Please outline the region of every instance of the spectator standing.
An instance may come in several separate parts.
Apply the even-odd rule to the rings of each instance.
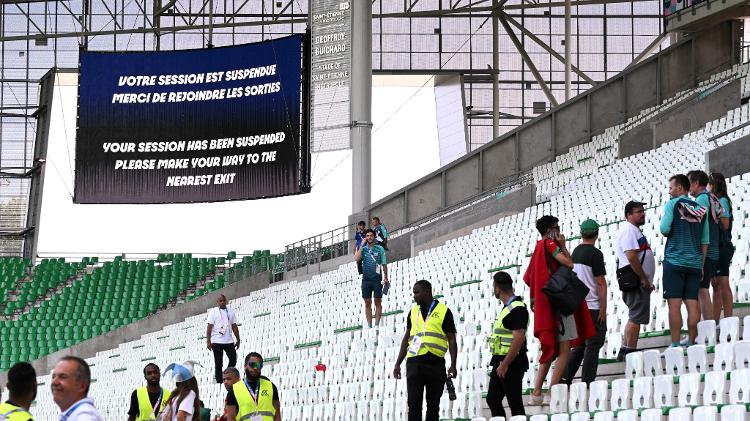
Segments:
[[[361,262],[363,271],[361,288],[364,301],[366,319],[368,328],[372,328],[372,302],[374,296],[375,310],[375,327],[379,326],[382,312],[382,303],[383,287],[385,283],[389,283],[386,254],[382,246],[375,244],[375,231],[368,229],[365,235],[365,241],[355,254],[355,258],[357,262]]]
[[[425,421],[438,421],[440,400],[446,383],[445,358],[446,351],[450,351],[451,361],[447,374],[454,379],[457,373],[456,364],[457,354],[456,331],[453,313],[445,304],[433,298],[431,283],[425,280],[418,280],[413,287],[413,297],[416,304],[411,309],[407,318],[407,328],[402,340],[398,356],[393,371],[393,376],[397,379],[401,378],[401,364],[406,357],[406,366],[408,421],[420,421],[422,417],[423,396],[426,403],[426,412]]]
[[[720,173],[712,173],[709,179],[709,187],[711,192],[719,199],[722,209],[720,229],[719,256],[718,266],[715,278],[713,301],[713,317],[717,322],[721,317],[723,308],[725,318],[733,316],[733,295],[732,288],[729,281],[729,270],[734,252],[734,246],[732,242],[732,228],[733,224],[732,203],[728,193],[727,184],[724,176]]]
[[[663,271],[663,297],[667,300],[668,306],[672,346],[680,346],[680,334],[682,326],[681,306],[684,302],[687,309],[688,346],[693,344],[697,335],[697,324],[700,318],[700,310],[698,302],[698,293],[701,276],[703,255],[701,249],[702,244],[708,244],[708,232],[702,227],[706,209],[686,196],[690,187],[689,178],[681,173],[670,178],[669,185],[670,200],[665,204],[663,216],[660,222],[660,231],[667,239],[664,252]]]
[[[637,351],[637,344],[640,332],[640,326],[648,324],[650,320],[650,296],[654,289],[653,281],[655,272],[655,258],[648,241],[640,227],[644,225],[646,220],[644,202],[630,201],[625,206],[625,220],[616,237],[616,253],[619,271],[628,266],[638,277],[640,283],[637,289],[622,292],[622,298],[628,309],[628,320],[624,328],[622,345],[617,356],[617,361],[624,361],[627,353]]]
[[[595,246],[599,233],[599,225],[595,220],[587,219],[580,224],[581,244],[575,248],[571,256],[574,264],[573,270],[581,281],[590,289],[586,299],[587,306],[595,329],[595,334],[579,345],[572,348],[563,379],[566,384],[570,385],[582,362],[581,381],[589,384],[595,380],[598,366],[599,351],[604,343],[607,330],[606,322],[607,314],[607,283],[605,278],[606,272],[603,253]]]
[[[9,391],[9,396],[8,400],[0,404],[0,419],[10,421],[33,421],[33,417],[29,412],[29,408],[36,397],[37,391],[37,384],[36,373],[33,367],[27,362],[20,362],[13,365],[7,373],[7,388]]]
[[[708,232],[708,241],[701,244],[702,260],[702,278],[699,287],[699,292],[698,296],[702,319],[707,320],[713,319],[713,307],[709,290],[718,267],[719,251],[721,210],[718,198],[707,190],[709,179],[705,171],[695,170],[687,173],[690,184],[690,194],[699,205],[706,209],[706,215],[703,219],[703,230]]]
[[[570,354],[571,341],[579,337],[584,341],[594,335],[594,329],[584,300],[579,308],[573,315],[565,316],[558,313],[552,307],[546,295],[541,291],[552,275],[561,265],[573,268],[573,261],[566,247],[566,240],[559,227],[557,217],[546,215],[536,220],[536,227],[542,238],[537,242],[529,264],[524,275],[524,282],[529,286],[534,318],[534,336],[539,339],[541,346],[540,364],[535,380],[535,385],[529,401],[530,405],[539,405],[543,404],[542,387],[552,362],[557,359],[557,363],[553,371],[550,386],[558,384],[565,372],[565,367]]]
[[[144,367],[143,371],[147,386],[138,388],[132,392],[130,406],[128,413],[128,421],[142,421],[155,420],[164,409],[170,396],[171,392],[160,386],[160,369],[155,363],[149,363]]]
[[[365,236],[366,224],[364,221],[359,221],[356,228],[355,237],[355,254],[360,249],[362,245],[365,240]],[[362,276],[362,262],[357,260],[357,265],[358,273]]]
[[[61,410],[60,421],[105,421],[95,406],[93,400],[87,398],[91,381],[91,374],[89,365],[81,358],[73,356],[65,356],[59,361],[53,370],[50,387],[54,401]]]
[[[232,421],[250,420],[255,421],[281,421],[280,397],[276,386],[266,377],[261,375],[263,364],[263,357],[258,352],[250,352],[245,359],[245,380],[236,382],[227,396],[227,420]]]
[[[207,326],[207,348],[213,352],[215,367],[215,379],[216,383],[222,383],[223,354],[226,353],[228,360],[228,367],[236,367],[237,355],[236,351],[240,345],[240,337],[236,319],[235,311],[227,306],[227,299],[224,294],[219,294],[217,301],[217,307],[212,308],[208,313]],[[233,341],[232,332],[236,340]]]
[[[375,240],[376,244],[382,246],[386,250],[388,250],[387,241],[388,243],[388,232],[384,224],[382,224],[379,217],[372,217],[372,229],[375,233]]]
[[[172,363],[165,369],[165,373],[171,370],[176,385],[159,420],[165,421],[200,421],[200,398],[197,380],[194,375],[194,366],[199,364],[194,361],[189,360],[182,363]]]
[[[526,306],[521,297],[514,295],[512,278],[505,272],[496,272],[493,277],[493,295],[503,306],[493,326],[493,332],[490,338],[490,350],[492,354],[489,386],[487,392],[487,402],[493,417],[507,418],[501,401],[505,397],[513,416],[525,415],[522,394],[522,383],[524,375],[529,366],[526,343],[526,332],[529,320],[529,314]]]
[[[229,367],[223,371],[223,384],[225,389],[229,392],[231,391],[233,386],[236,382],[240,381],[240,374],[238,370],[234,367]],[[227,400],[225,397],[224,406],[224,411],[222,415],[216,421],[227,421],[227,410],[226,408],[227,404]]]

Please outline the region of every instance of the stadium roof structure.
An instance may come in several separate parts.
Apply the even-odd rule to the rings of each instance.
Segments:
[[[461,76],[466,109],[467,149],[473,150],[544,112],[566,99],[566,85],[571,97],[612,76],[666,44],[660,0],[372,0],[372,72],[392,74],[453,74]],[[28,213],[32,175],[40,163],[33,160],[39,108],[39,81],[52,68],[77,68],[79,49],[118,51],[172,50],[248,43],[306,31],[309,5],[307,0],[0,0],[0,255],[20,255],[28,232],[33,232]],[[571,67],[566,73],[566,24],[570,38],[567,46]],[[52,168],[49,177],[72,168]]]

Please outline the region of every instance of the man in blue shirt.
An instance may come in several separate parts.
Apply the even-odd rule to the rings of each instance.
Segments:
[[[669,185],[670,200],[664,205],[664,213],[660,223],[660,232],[668,238],[664,251],[663,272],[663,297],[667,300],[669,311],[669,318],[672,346],[679,346],[682,323],[681,306],[683,301],[687,309],[688,345],[692,345],[697,335],[697,324],[700,318],[698,295],[703,259],[700,245],[707,244],[707,234],[702,227],[706,209],[687,197],[690,186],[688,177],[680,173],[670,178]]]
[[[382,246],[375,244],[375,232],[369,228],[365,233],[365,243],[355,252],[355,260],[362,263],[362,295],[365,305],[365,314],[368,327],[372,327],[372,312],[371,308],[373,296],[375,304],[375,326],[379,326],[382,312],[381,302],[383,293],[383,285],[389,283],[386,256],[384,248]]]
[[[713,320],[713,307],[709,290],[718,267],[719,253],[719,239],[720,233],[718,215],[714,218],[712,217],[711,194],[707,189],[708,181],[708,175],[703,171],[699,170],[689,171],[687,175],[690,182],[690,194],[699,205],[706,209],[706,215],[703,220],[703,230],[708,232],[708,243],[702,243],[701,246],[703,266],[702,279],[700,283],[699,296],[699,302],[703,320]],[[714,198],[714,202],[718,203],[718,199]]]
[[[357,250],[361,247],[364,241],[366,225],[365,221],[359,221],[357,225],[355,236],[355,255]],[[360,275],[362,274],[362,262],[357,260],[357,268]]]

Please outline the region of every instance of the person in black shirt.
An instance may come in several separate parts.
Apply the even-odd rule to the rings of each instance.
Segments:
[[[493,277],[493,295],[502,302],[503,307],[493,327],[493,334],[490,338],[490,346],[492,354],[491,363],[490,380],[486,399],[493,417],[506,417],[501,399],[506,398],[513,416],[525,415],[522,394],[522,379],[529,366],[526,342],[526,332],[529,321],[529,313],[521,298],[514,294],[512,277],[504,272],[497,272]]]
[[[426,402],[426,421],[439,421],[439,405],[446,381],[445,362],[444,356],[446,351],[450,350],[451,362],[448,374],[451,378],[455,378],[457,373],[456,366],[457,353],[456,332],[453,313],[443,304],[433,298],[431,284],[424,279],[416,282],[413,288],[413,296],[416,303],[407,318],[407,327],[393,372],[395,379],[401,379],[401,364],[408,354],[406,368],[408,403],[408,421],[421,421],[423,394]]]
[[[144,367],[143,371],[146,382],[146,389],[151,407],[156,409],[153,413],[154,417],[159,415],[162,406],[161,402],[157,407],[157,402],[160,398],[165,403],[168,399],[167,390],[160,387],[160,370],[159,366],[153,363],[149,363]],[[132,392],[130,403],[130,407],[128,411],[128,421],[134,421],[141,418],[149,418],[149,414],[140,414],[138,398],[138,388]]]
[[[270,379],[261,375],[263,362],[263,358],[258,352],[250,352],[245,359],[245,383],[249,390],[259,390],[260,386],[260,380],[263,379],[270,382]],[[236,397],[233,387],[229,388],[226,400],[226,408],[227,420],[232,421],[239,420],[238,415],[240,406]],[[281,421],[281,410],[280,397],[276,385],[272,383],[272,403],[276,411],[274,418],[277,421]],[[259,400],[257,405],[260,406]],[[261,395],[258,399],[262,399]]]

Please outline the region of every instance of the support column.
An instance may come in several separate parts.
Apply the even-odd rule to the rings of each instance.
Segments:
[[[565,42],[564,50],[565,66],[565,101],[569,100],[571,96],[571,20],[571,0],[565,0],[565,16],[564,20]]]
[[[371,113],[372,79],[372,47],[371,43],[372,5],[371,1],[351,1],[352,13],[352,41],[351,45],[352,63],[351,86],[351,117],[350,138],[352,146],[352,213],[356,213],[365,209],[371,202],[371,134],[372,130]]]
[[[499,8],[499,0],[493,0],[492,23],[492,34],[493,38],[492,43],[492,52],[493,56],[492,61],[492,68],[493,72],[492,77],[492,105],[493,127],[493,140],[499,136],[499,43],[498,39],[499,31]]]

